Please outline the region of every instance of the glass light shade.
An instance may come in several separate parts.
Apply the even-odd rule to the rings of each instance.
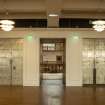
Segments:
[[[14,28],[14,26],[12,25],[3,24],[1,25],[0,26],[1,27],[5,27]]]
[[[1,20],[0,23],[1,25],[0,26],[2,30],[6,31],[10,31],[14,28],[13,24],[14,26],[15,22],[10,20]]]
[[[103,20],[95,20],[97,21],[93,21],[92,24],[102,24],[100,25],[105,24],[105,21]]]
[[[105,21],[103,20],[97,20],[92,22],[94,30],[99,31],[97,32],[101,32],[105,30]]]
[[[8,24],[12,25],[16,23],[15,22],[11,20],[1,20],[0,23],[3,24]]]
[[[5,31],[10,31],[15,27],[11,25],[6,25],[2,24],[4,25],[0,25],[1,29]]]
[[[11,31],[12,29],[13,28],[5,27],[0,28],[5,31]]]

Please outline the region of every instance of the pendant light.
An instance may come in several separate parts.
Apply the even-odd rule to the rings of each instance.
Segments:
[[[105,30],[105,20],[99,19],[98,20],[92,21],[93,27],[93,29],[97,31],[97,32],[101,32]],[[99,2],[99,6],[98,11],[102,12],[102,11],[100,7],[102,3],[103,5],[102,1],[104,0],[100,0]]]
[[[6,31],[10,31],[14,28],[13,24],[14,26],[15,22],[10,20],[1,20],[0,23],[1,25],[0,26],[2,30]]]
[[[0,21],[0,26],[3,31],[11,31],[14,27],[15,22],[11,20],[5,19],[1,20]],[[8,13],[7,9],[3,8],[6,10],[6,14],[5,12],[7,19],[8,17]],[[6,0],[4,0],[4,5],[6,5]]]
[[[103,20],[96,20],[92,22],[94,30],[98,31],[96,32],[101,32],[105,30],[105,21]]]

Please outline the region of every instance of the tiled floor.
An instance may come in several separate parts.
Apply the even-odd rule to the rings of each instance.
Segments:
[[[61,82],[62,81],[57,80],[53,81],[52,80],[48,81],[43,81],[43,85],[40,87],[5,87],[0,87],[0,105],[105,105],[105,87],[99,87],[95,88],[91,87],[70,87],[64,88]]]

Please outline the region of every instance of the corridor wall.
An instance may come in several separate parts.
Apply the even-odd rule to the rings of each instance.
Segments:
[[[39,53],[40,49],[40,38],[65,38],[66,40],[66,86],[82,86],[82,39],[85,38],[105,38],[105,32],[99,33],[94,31],[90,29],[63,29],[55,28],[57,29],[52,28],[48,29],[35,29],[31,28],[33,29],[14,29],[13,31],[9,32],[0,31],[0,38],[23,38],[24,40],[24,47],[23,58],[24,56],[23,65],[23,86],[39,86],[40,84],[40,74],[39,67],[40,57]]]

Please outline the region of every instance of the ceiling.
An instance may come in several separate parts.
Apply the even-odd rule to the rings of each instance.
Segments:
[[[42,18],[45,19],[47,18],[49,23],[48,24],[57,25],[58,19],[61,18],[105,18],[105,0],[0,0],[0,17],[1,19],[5,18],[18,19],[33,19],[37,18],[38,19]],[[49,13],[54,13],[59,14],[59,18],[57,17],[53,17],[53,18],[48,16]],[[6,11],[8,11],[8,15],[6,15]]]

